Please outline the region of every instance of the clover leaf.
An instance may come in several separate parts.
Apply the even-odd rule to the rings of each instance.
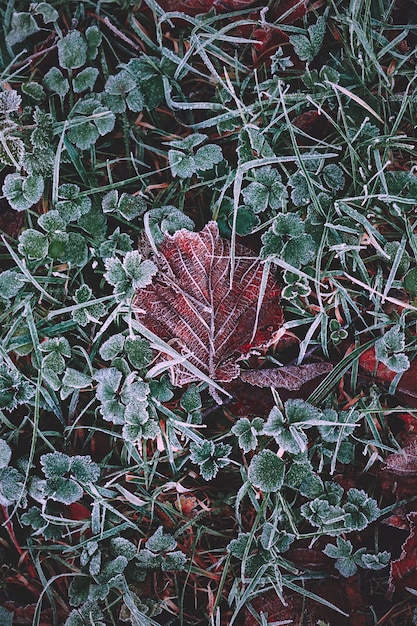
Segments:
[[[192,231],[194,228],[194,222],[179,209],[170,205],[150,210],[147,215],[148,219],[149,229],[156,246],[160,244],[166,234],[171,234],[183,228]]]
[[[351,542],[338,536],[336,545],[328,543],[323,551],[328,557],[336,559],[335,568],[345,577],[349,577],[353,575],[358,571],[358,567],[365,569],[370,569],[377,570],[382,569],[388,565],[391,557],[390,553],[385,551],[374,554],[367,553],[365,547],[353,552],[353,546]]]
[[[315,252],[315,244],[313,239],[310,234],[305,233],[305,225],[299,214],[285,213],[281,213],[275,218],[271,227],[262,237],[262,257],[269,260],[282,260],[291,266],[297,269],[305,265],[314,258]]]
[[[57,94],[62,100],[69,91],[69,82],[67,78],[65,78],[61,71],[56,67],[52,67],[45,75],[43,79],[43,84],[48,91],[52,93]]]
[[[34,174],[28,175],[26,177],[16,173],[6,175],[2,189],[4,195],[13,209],[17,211],[23,211],[28,209],[39,201],[44,191],[44,182],[42,176]]]
[[[105,259],[106,272],[104,277],[108,283],[114,287],[114,293],[117,300],[130,300],[136,291],[147,286],[151,282],[152,278],[157,272],[157,266],[150,260],[142,260],[141,254],[137,251],[128,252],[122,262],[119,258],[113,257]]]
[[[144,96],[137,82],[129,72],[124,69],[117,74],[109,76],[104,87],[105,93],[103,97],[103,103],[116,113],[121,113],[128,109],[134,112],[139,112],[143,109],[144,103]]]
[[[398,325],[389,329],[375,344],[375,352],[376,358],[389,368],[392,371],[400,373],[406,371],[410,366],[410,362],[408,358],[404,353],[405,345],[405,335]]]
[[[87,44],[84,38],[80,32],[76,30],[71,30],[66,36],[59,40],[57,45],[58,49],[58,60],[61,67],[69,70],[79,68],[85,64],[87,59]]]
[[[10,412],[14,411],[18,406],[26,403],[32,399],[34,395],[34,389],[30,382],[24,379],[22,375],[17,369],[8,366],[4,363],[0,363],[0,409]]]
[[[264,421],[260,417],[250,420],[247,418],[240,418],[232,428],[232,432],[238,437],[238,443],[240,448],[246,453],[256,448],[258,442],[256,437],[263,433]]]
[[[102,203],[103,213],[118,213],[126,220],[130,221],[143,214],[146,210],[146,202],[142,196],[124,193],[119,197],[118,190],[113,190],[104,196]]]
[[[190,457],[192,462],[199,465],[201,474],[204,480],[208,481],[215,477],[220,469],[228,465],[230,461],[228,457],[232,449],[230,445],[221,443],[217,444],[208,440],[201,443],[192,442],[190,445]]]
[[[67,133],[69,140],[82,150],[86,150],[96,143],[98,138],[107,134],[113,130],[115,122],[115,114],[107,107],[102,105],[96,94],[80,99],[72,110],[70,116],[70,120],[71,124]]]
[[[323,414],[315,407],[300,399],[293,400],[288,400],[285,404],[285,416],[278,407],[273,407],[264,426],[264,430],[265,434],[273,436],[280,447],[291,454],[298,454],[304,452],[307,446],[307,437],[304,430],[313,426],[319,425]]]
[[[90,456],[81,456],[77,455],[72,457],[60,452],[54,452],[42,455],[40,459],[43,472],[46,478],[45,493],[46,497],[65,504],[71,504],[79,500],[83,495],[84,491],[84,487],[94,483],[99,479],[100,473],[100,469],[98,465],[92,461]]]
[[[100,302],[91,302],[93,300],[92,295],[92,289],[87,285],[85,284],[75,291],[74,298],[76,304],[84,305],[90,302],[92,303],[87,306],[81,306],[83,307],[73,309],[71,314],[74,321],[80,326],[85,326],[89,323],[98,323],[99,319],[106,313],[106,307],[104,303]]]
[[[309,26],[305,35],[296,35],[290,36],[290,43],[292,44],[297,55],[302,60],[311,61],[316,57],[322,46],[324,39],[326,28],[326,19],[324,16],[320,16],[317,20],[316,24]]]
[[[270,450],[263,450],[256,455],[252,459],[248,469],[248,479],[255,487],[265,492],[275,492],[279,490],[283,484],[285,469],[285,464],[275,453]]]
[[[244,189],[242,193],[245,203],[256,213],[263,212],[269,207],[274,210],[282,208],[283,203],[287,195],[286,189],[281,180],[281,177],[277,171],[270,166],[258,168],[254,174],[254,182],[252,182]]]
[[[195,173],[201,172],[212,169],[216,164],[220,163],[223,159],[221,148],[216,144],[208,144],[200,148],[194,153],[194,148],[205,140],[206,136],[198,133],[189,136],[182,140],[171,141],[170,144],[173,148],[168,151],[168,158],[173,176],[177,176],[181,178],[189,178]]]

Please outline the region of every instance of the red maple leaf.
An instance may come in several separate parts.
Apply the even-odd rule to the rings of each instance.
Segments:
[[[268,345],[276,331],[282,326],[283,316],[280,304],[280,288],[270,272],[265,278],[263,265],[254,253],[240,244],[236,244],[233,277],[231,282],[231,242],[221,239],[216,222],[209,222],[201,232],[195,233],[183,229],[165,237],[154,260],[159,270],[149,287],[138,290],[134,302],[136,317],[146,328],[173,347],[190,363],[212,379],[219,382],[228,382],[238,377],[240,370],[237,360],[249,353],[250,349]],[[171,377],[174,384],[181,386],[200,379],[181,364],[173,363]]]

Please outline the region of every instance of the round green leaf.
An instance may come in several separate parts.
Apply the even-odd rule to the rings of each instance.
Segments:
[[[270,450],[264,450],[253,457],[248,470],[248,477],[250,482],[256,487],[266,492],[275,492],[279,490],[283,484],[285,469],[285,464],[275,453]]]

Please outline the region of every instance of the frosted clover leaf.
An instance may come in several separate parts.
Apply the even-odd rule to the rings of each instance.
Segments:
[[[94,95],[79,100],[72,110],[70,116],[71,124],[67,134],[69,140],[82,150],[86,150],[96,143],[98,138],[107,134],[113,130],[115,122],[115,115],[107,106],[102,106],[101,101]]]
[[[262,254],[263,258],[274,262],[275,259],[284,261],[291,266],[298,269],[307,264],[314,258],[315,252],[315,244],[313,238],[305,232],[305,225],[302,219],[298,214],[292,213],[281,213],[275,218],[271,227],[262,237]]]
[[[159,527],[155,533],[147,540],[145,549],[139,551],[137,558],[138,565],[145,569],[154,569],[160,567],[162,571],[183,570],[186,562],[186,556],[179,550],[175,550],[177,543],[173,536],[164,532],[162,527]]]
[[[323,421],[334,422],[334,426],[329,424],[319,425],[318,429],[324,442],[333,442],[342,441],[354,432],[357,423],[361,418],[361,414],[356,411],[343,411],[338,413],[332,409],[325,409],[323,412]]]
[[[247,418],[242,418],[238,420],[231,430],[238,438],[239,447],[246,453],[256,448],[258,442],[256,437],[263,433],[264,422],[260,417],[250,420]]]
[[[351,542],[340,537],[337,537],[337,545],[332,544],[328,544],[323,551],[327,556],[336,560],[335,566],[342,576],[347,577],[354,575],[358,571],[358,567],[365,569],[380,570],[387,566],[390,560],[390,553],[384,551],[376,554],[371,554],[367,553],[365,547],[353,552],[353,546]]]
[[[142,441],[142,439],[155,439],[160,432],[159,424],[150,416],[147,402],[132,400],[127,406],[124,415],[125,424],[122,431],[122,435],[126,441],[133,443]]]
[[[103,197],[102,203],[103,213],[118,213],[126,220],[130,221],[143,214],[146,210],[146,202],[142,196],[124,193],[119,197],[118,190],[112,190]]]
[[[316,57],[322,46],[326,29],[326,20],[324,16],[320,16],[317,20],[316,24],[309,26],[306,35],[294,35],[289,38],[291,43],[294,47],[295,52],[300,59],[310,62]]]
[[[392,371],[400,373],[406,371],[410,366],[410,362],[408,358],[404,353],[405,345],[405,337],[404,333],[399,326],[394,326],[385,333],[375,344],[375,352],[376,358],[389,368]]]
[[[252,182],[243,190],[242,194],[246,205],[250,207],[255,213],[263,212],[269,207],[274,210],[282,208],[283,202],[287,195],[286,189],[282,183],[279,173],[270,166],[258,168],[254,174],[254,182]]]
[[[87,44],[84,38],[78,30],[71,31],[64,37],[58,41],[58,58],[60,66],[65,69],[75,69],[85,65],[87,58]]]
[[[71,355],[71,350],[68,341],[65,337],[48,339],[40,345],[40,349],[45,355],[42,359],[43,374],[46,380],[54,390],[58,390],[61,385],[61,380],[60,375],[64,372],[66,363],[64,358],[69,358]]]
[[[127,253],[123,260],[114,257],[105,259],[105,266],[107,271],[104,275],[106,281],[114,287],[114,292],[117,302],[122,300],[129,301],[134,295],[136,290],[144,288],[152,282],[152,278],[157,272],[157,266],[150,260],[146,260],[142,261],[142,255],[137,251],[133,251]]]
[[[58,196],[59,200],[56,205],[56,209],[61,217],[66,222],[70,222],[79,220],[81,216],[89,212],[91,208],[91,199],[87,196],[80,196],[80,188],[75,184],[68,183],[61,185],[58,189]]]
[[[10,270],[7,270],[0,272],[0,296],[3,300],[8,301],[16,296],[22,288],[24,284],[24,280],[22,275],[16,271]]]
[[[280,530],[273,524],[266,522],[263,528],[260,540],[262,547],[269,552],[272,549],[280,553],[286,552],[294,541],[295,537],[293,534]]]
[[[360,531],[367,527],[370,523],[378,518],[380,511],[376,501],[368,496],[368,495],[365,491],[352,488],[347,492],[347,501],[344,507],[346,515],[345,521],[347,528]]]
[[[54,452],[45,454],[41,456],[41,463],[44,474],[46,478],[45,495],[48,498],[66,504],[70,504],[79,500],[83,495],[85,486],[96,483],[100,475],[100,469],[98,465],[92,461],[90,456],[78,456],[71,457],[60,452]]]
[[[0,409],[10,412],[14,411],[19,405],[25,404],[33,398],[35,392],[29,381],[25,380],[18,370],[7,366],[4,362],[0,366]]]
[[[220,469],[228,465],[230,461],[228,457],[232,449],[230,445],[226,444],[216,444],[211,441],[207,440],[199,444],[192,442],[190,445],[190,456],[192,462],[199,465],[201,474],[204,479],[208,481],[215,477]]]
[[[104,303],[100,302],[92,302],[91,304],[74,309],[71,314],[74,321],[79,325],[83,327],[90,323],[98,323],[100,319],[106,312],[106,307]],[[93,300],[93,296],[91,288],[88,285],[84,284],[75,292],[74,297],[76,304],[85,305]]]
[[[273,436],[278,444],[287,452],[294,454],[298,454],[305,451],[307,446],[307,438],[304,429],[319,425],[323,414],[317,409],[303,400],[296,399],[294,400],[288,400],[285,404],[285,415],[275,406],[271,411],[264,427],[264,433]]]
[[[39,201],[44,191],[44,183],[43,178],[39,175],[34,174],[26,177],[19,175],[21,174],[14,173],[6,176],[2,189],[4,195],[13,209],[17,211],[23,211],[28,209]]]
[[[56,67],[52,67],[45,75],[43,81],[44,86],[49,92],[57,94],[62,100],[69,91],[69,83],[68,79],[64,77],[61,71]]]
[[[127,376],[123,384],[122,383],[123,374],[114,367],[101,369],[95,374],[95,378],[98,382],[96,393],[96,397],[102,403],[100,408],[104,419],[115,424],[126,424],[125,415],[128,407],[131,402],[136,403],[131,408],[128,416],[132,424],[137,420],[137,425],[142,426],[143,414],[140,412],[135,416],[134,412],[138,407],[137,403],[145,403],[140,405],[142,411],[145,407],[149,391],[149,385],[136,376],[136,372]]]
[[[144,97],[141,89],[137,82],[128,71],[123,70],[117,74],[110,76],[107,80],[104,88],[103,103],[116,113],[121,113],[128,109],[134,112],[138,112],[142,111],[144,104]]]
[[[194,222],[180,210],[173,206],[168,205],[162,207],[150,210],[147,215],[148,217],[149,230],[156,245],[159,245],[163,241],[165,234],[172,234],[181,229],[186,229],[192,231],[194,228]]]
[[[248,473],[248,479],[255,487],[265,492],[276,492],[281,488],[283,483],[285,470],[285,464],[275,453],[270,450],[263,450],[253,457],[249,466]]]
[[[195,153],[194,148],[206,140],[207,136],[197,133],[188,137],[183,140],[178,140],[170,142],[171,149],[168,152],[168,158],[173,176],[177,176],[181,178],[188,178],[197,173],[212,169],[217,164],[224,160],[220,146],[213,144],[208,144],[199,148]]]

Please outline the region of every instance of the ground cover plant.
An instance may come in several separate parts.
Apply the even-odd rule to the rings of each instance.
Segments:
[[[124,0],[35,2],[1,1],[0,84],[1,241],[0,246],[0,624],[130,625],[318,624],[396,625],[417,624],[417,426],[417,332],[416,20],[417,6],[412,0],[284,0],[265,3],[248,0]]]

